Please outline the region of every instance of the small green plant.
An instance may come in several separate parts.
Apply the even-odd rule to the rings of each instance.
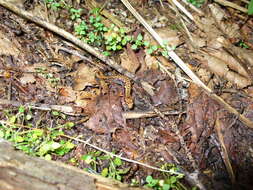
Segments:
[[[114,179],[121,181],[122,179],[122,175],[127,174],[130,168],[126,168],[122,169],[121,168],[123,165],[123,163],[121,159],[116,157],[114,158],[111,156],[102,154],[102,152],[98,151],[94,152],[91,152],[88,154],[82,156],[82,160],[83,160],[88,164],[91,166],[91,170],[94,172],[98,172],[98,163],[102,161],[109,161],[108,167],[106,167],[101,170],[101,174],[102,176]]]
[[[248,49],[250,47],[242,41],[241,40],[238,44],[241,48]]]
[[[188,189],[181,183],[180,184],[180,179],[181,179],[185,176],[181,175],[170,175],[167,173],[163,173],[164,175],[164,179],[156,179],[151,176],[147,176],[146,179],[146,187],[149,187],[156,190],[170,190],[175,189],[180,190],[184,190]],[[170,164],[165,164],[160,168],[172,171],[178,171],[178,170],[174,165]]]
[[[59,10],[59,9],[64,7],[64,4],[62,3],[66,3],[62,0],[58,1],[60,0],[45,0],[45,2],[50,9],[51,7],[51,9],[56,11]]]
[[[47,80],[51,85],[53,87],[57,86],[60,81],[60,78],[54,76],[52,73],[48,72],[46,68],[42,67],[37,67],[39,68],[35,68],[35,71],[39,74],[44,78],[47,79]]]
[[[71,20],[75,20],[81,17],[81,13],[83,9],[79,9],[71,8],[69,9],[70,15]]]
[[[139,48],[144,45],[143,38],[142,34],[139,33],[137,37],[133,42],[132,46],[130,47],[134,50],[135,50]]]
[[[74,31],[75,29],[75,33],[79,36],[81,37],[79,38],[84,38],[86,36],[88,29],[88,27],[85,21],[81,21],[81,23],[79,25],[75,26]]]
[[[101,173],[102,176],[118,180],[119,181],[123,180],[122,179],[122,175],[124,175],[129,172],[130,168],[128,168],[120,169],[120,168],[123,164],[122,160],[119,158],[118,157],[114,158],[110,157],[112,158],[108,158],[110,159],[110,163],[108,167],[104,168]]]
[[[187,2],[191,3],[193,5],[198,8],[199,8],[204,4],[205,0],[187,0]]]
[[[19,149],[31,155],[43,157],[46,159],[50,160],[52,154],[60,156],[63,156],[75,147],[75,145],[69,141],[62,139],[60,136],[64,134],[62,130],[65,128],[70,128],[74,126],[74,123],[70,122],[66,122],[66,123],[62,125],[58,125],[55,127],[46,128],[45,125],[43,128],[39,128],[39,126],[36,128],[33,127],[33,117],[32,113],[30,109],[26,110],[23,106],[20,106],[16,114],[15,114],[5,109],[4,113],[6,118],[6,121],[0,120],[0,137],[5,138],[5,139],[15,143],[14,146]],[[53,117],[58,117],[57,115]]]
[[[124,45],[125,47],[128,42],[131,42],[132,38],[131,36],[127,35],[126,34],[126,30],[124,28],[120,28],[120,29],[114,25],[112,25],[109,30],[108,33],[110,35],[105,36],[105,40],[106,48],[107,51],[117,51],[123,49]]]

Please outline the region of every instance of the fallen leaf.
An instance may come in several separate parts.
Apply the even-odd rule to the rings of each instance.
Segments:
[[[73,89],[79,91],[83,90],[84,89],[88,86],[93,86],[97,84],[96,78],[95,77],[95,73],[96,69],[94,68],[90,68],[88,65],[84,64],[80,64],[79,67],[78,67],[74,77],[74,85]]]
[[[123,111],[121,103],[121,97],[117,96],[111,96],[108,98],[109,95],[105,95],[97,98],[96,110],[94,114],[91,117],[85,124],[87,127],[97,133],[109,133],[114,132],[116,128],[122,127],[126,127],[126,121],[123,116]]]
[[[24,84],[34,83],[36,80],[33,74],[28,73],[24,73],[22,77],[20,79],[21,84],[26,85]]]
[[[135,53],[131,48],[129,44],[127,46],[127,51],[124,51],[120,56],[121,62],[121,66],[130,72],[135,73],[140,66],[140,62],[139,62],[137,57]]]
[[[157,91],[156,91],[154,96],[152,96],[152,100],[156,106],[157,105],[163,104],[170,105],[176,103],[179,99],[178,94],[173,81],[171,80],[162,80],[164,81],[159,81],[155,87],[159,90]]]

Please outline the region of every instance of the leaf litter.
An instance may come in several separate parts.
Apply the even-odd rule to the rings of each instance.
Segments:
[[[172,62],[161,58],[162,51],[149,55],[146,48],[142,47],[134,52],[129,44],[119,53],[112,54],[125,69],[153,85],[155,92],[152,97],[141,91],[139,86],[134,83],[131,95],[134,99],[134,107],[132,111],[144,111],[153,109],[147,102],[157,109],[169,108],[180,111],[182,114],[165,116],[168,120],[176,121],[180,135],[172,129],[168,123],[162,125],[163,119],[158,117],[134,119],[126,119],[123,114],[130,110],[124,106],[124,84],[113,81],[102,81],[97,79],[96,74],[97,67],[75,56],[54,49],[52,45],[56,43],[69,48],[68,43],[34,25],[23,20],[1,7],[0,12],[0,75],[0,98],[15,100],[25,103],[32,102],[38,103],[67,105],[80,107],[83,115],[89,117],[83,121],[83,116],[72,117],[73,122],[79,123],[73,129],[64,131],[74,136],[81,135],[87,139],[91,137],[93,143],[108,150],[115,150],[129,158],[140,160],[144,163],[156,166],[165,161],[177,164],[190,172],[195,168],[190,168],[192,160],[188,159],[184,146],[189,149],[196,163],[199,171],[206,175],[201,181],[209,188],[221,189],[230,184],[232,172],[227,168],[227,164],[231,164],[238,178],[237,187],[247,187],[251,185],[250,178],[252,167],[247,164],[253,161],[252,150],[252,130],[240,122],[236,116],[230,113],[206,94],[194,84],[189,84],[186,76],[182,72],[177,73]],[[156,23],[163,22],[163,24],[156,24],[161,35],[176,47],[176,51],[199,77],[214,90],[216,94],[223,98],[241,113],[252,120],[252,46],[252,17],[242,25],[237,17],[229,14],[216,3],[205,6],[206,16],[196,16],[195,27],[188,23],[193,41],[188,39],[179,21],[167,19],[157,19]],[[164,8],[158,14],[155,6],[151,6],[143,0],[138,9],[143,14],[147,13],[166,16],[171,17],[167,3],[164,2]],[[77,148],[71,152],[65,158],[55,157],[55,159],[67,161],[69,157],[77,156],[80,160],[80,155],[90,152],[79,144]],[[131,175],[141,177],[151,173],[155,176],[159,176],[158,172],[140,167]],[[119,15],[116,10],[125,10],[122,4],[113,1],[107,4],[105,8]],[[57,24],[66,17],[67,13],[61,14],[49,11],[51,21]],[[144,35],[144,39],[154,43],[145,30],[133,24],[129,25],[135,31],[141,31]],[[40,8],[40,4],[33,3],[36,8],[33,12],[39,11],[38,15],[47,15]],[[160,67],[161,62],[174,77],[172,80]],[[50,115],[38,112],[38,118],[49,121]],[[70,20],[65,19],[63,27],[69,22],[67,27],[69,31],[74,32]],[[112,70],[106,69],[102,71],[109,76],[116,73]],[[219,149],[224,145],[229,159],[223,159],[224,150]],[[248,45],[247,49],[237,45],[242,42]],[[153,4],[160,8],[160,4],[154,1]],[[187,92],[185,96],[182,92],[185,88]],[[134,18],[129,15],[128,21]],[[88,167],[83,161],[82,166]],[[183,74],[183,79],[177,80]],[[0,116],[4,120],[3,112]],[[127,20],[121,15],[122,20]],[[221,185],[218,180],[223,180]],[[2,111],[4,106],[0,104]]]

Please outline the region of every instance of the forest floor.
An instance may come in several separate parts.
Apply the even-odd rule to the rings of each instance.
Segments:
[[[146,22],[132,14],[126,0],[89,1],[53,0],[16,0],[6,1],[0,0],[0,137],[14,142],[15,147],[31,155],[42,157],[49,160],[57,160],[91,172],[115,179],[134,186],[144,186],[156,189],[191,189],[195,187],[202,189],[252,189],[253,185],[253,71],[253,17],[245,13],[247,1],[233,0],[234,5],[239,5],[241,9],[226,6],[210,1],[192,1],[198,8],[180,1],[183,9],[169,1],[129,1],[134,8],[134,13],[140,14]],[[151,35],[152,29],[143,28],[145,24],[155,29],[156,34]]]

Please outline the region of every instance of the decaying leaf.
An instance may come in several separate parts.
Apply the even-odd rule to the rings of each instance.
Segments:
[[[225,11],[219,6],[216,4],[210,4],[209,7],[213,18],[215,19],[216,23],[219,26],[215,26],[217,27],[229,38],[239,38],[240,36],[240,28],[237,24],[230,20],[225,18],[228,18],[228,15],[226,15]]]
[[[176,103],[179,99],[178,95],[177,90],[175,87],[174,82],[171,80],[162,80],[164,81],[159,81],[157,85],[159,85],[159,87],[157,87],[158,91],[156,92],[154,96],[152,96],[152,99],[155,105],[165,104],[166,105],[170,105]]]
[[[21,84],[25,85],[30,83],[34,83],[36,80],[33,74],[28,73],[24,73],[22,77],[20,79]]]
[[[76,92],[71,88],[73,87],[63,87],[59,89],[59,99],[61,103],[67,103],[72,102],[76,100]]]
[[[131,49],[130,45],[127,45],[127,51],[124,51],[120,56],[121,62],[121,66],[130,72],[135,73],[136,71],[139,67],[140,66],[140,62],[139,62],[137,57],[133,50]]]
[[[85,124],[88,128],[96,132],[97,133],[109,133],[114,132],[116,128],[122,127],[126,127],[126,121],[124,118],[122,113],[123,111],[121,103],[121,97],[117,96],[111,96],[108,98],[109,95],[104,95],[106,96],[101,96],[97,98],[97,102],[95,112],[91,117]]]
[[[199,88],[196,88],[196,85],[192,84],[189,89],[190,93],[190,102],[187,106],[187,116],[186,121],[184,125],[187,130],[191,132],[191,139],[192,145],[190,146],[194,149],[195,146],[201,136],[207,138],[208,138],[208,131],[213,130],[213,128],[215,121],[217,110],[219,109],[219,105],[213,100],[205,94],[201,92]]]
[[[6,37],[6,35],[4,35],[1,31],[0,29],[0,56],[1,54],[8,55],[18,56],[20,52],[18,48],[15,43]]]
[[[88,86],[93,86],[97,84],[97,82],[95,78],[95,73],[96,69],[95,68],[91,68],[85,64],[80,64],[75,74],[74,81],[74,85],[73,89],[79,91],[83,90],[84,89]]]
[[[240,88],[243,88],[251,84],[251,82],[248,78],[244,77],[230,69],[226,63],[222,60],[214,56],[208,55],[210,54],[205,53],[204,55],[203,53],[203,58],[201,62],[203,63],[203,67],[204,66],[214,73],[221,77],[223,77],[227,80],[235,84]]]
[[[156,29],[156,31],[158,34],[163,40],[163,41],[171,47],[176,47],[181,44],[183,43],[180,39],[178,34],[177,31],[173,30],[169,28],[158,28],[160,29]],[[146,33],[144,36],[144,41],[148,41],[151,42],[151,45],[158,45],[156,41],[149,35],[151,34]]]

